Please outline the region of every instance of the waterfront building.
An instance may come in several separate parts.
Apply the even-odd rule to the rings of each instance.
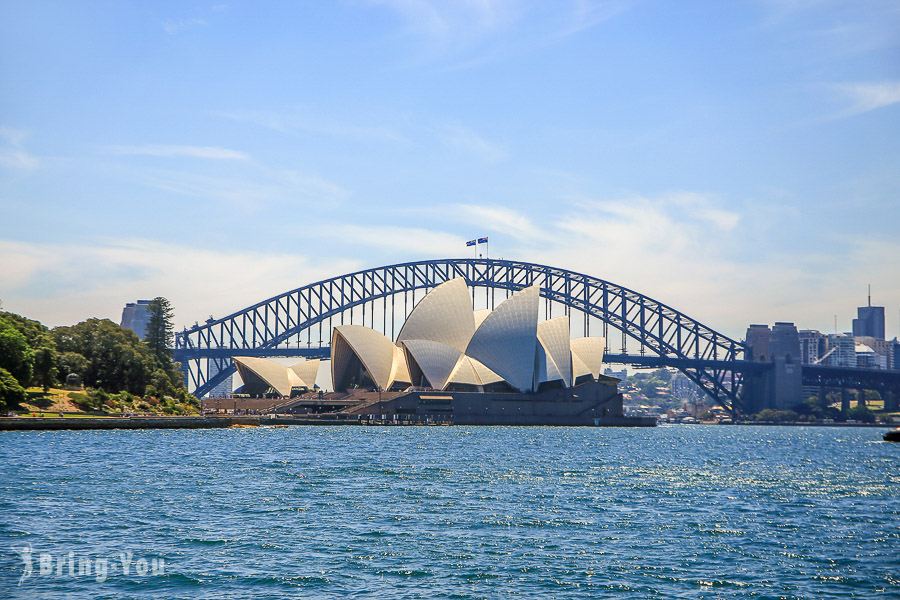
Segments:
[[[459,277],[437,286],[414,307],[394,341],[376,330],[357,325],[338,325],[332,331],[330,370],[335,396],[323,399],[301,398],[284,410],[320,412],[326,408],[352,414],[388,414],[429,418],[450,416],[460,424],[652,425],[652,419],[645,422],[624,417],[617,379],[603,376],[604,337],[571,338],[568,315],[539,321],[540,287],[536,285],[520,290],[491,311],[474,311],[466,281]],[[262,358],[234,357],[246,394],[295,395],[314,386],[318,361],[304,361],[287,367]]]
[[[137,335],[139,339],[143,340],[146,334],[146,330],[149,320],[149,306],[152,300],[138,300],[133,303],[127,303],[123,310],[122,317],[120,325],[124,328],[132,330]]]
[[[306,391],[314,389],[319,365],[319,359],[301,361],[289,366],[283,365],[275,361],[262,358],[250,357],[234,357],[233,361],[243,382],[241,393],[253,396],[276,395],[283,397],[290,397]]]

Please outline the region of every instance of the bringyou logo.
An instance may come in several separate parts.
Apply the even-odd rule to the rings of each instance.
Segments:
[[[115,557],[96,556],[89,554],[77,554],[73,551],[63,554],[53,554],[49,552],[37,552],[29,545],[11,548],[21,557],[23,568],[18,584],[20,586],[32,577],[64,577],[92,579],[99,583],[105,582],[108,578],[119,575],[145,577],[165,575],[165,560],[161,558],[150,558],[136,557],[132,551],[119,552]]]

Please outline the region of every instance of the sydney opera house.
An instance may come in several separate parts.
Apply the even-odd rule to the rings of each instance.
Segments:
[[[254,395],[267,393],[285,397],[301,395],[288,409],[294,412],[337,412],[354,415],[373,414],[440,418],[461,424],[516,424],[627,425],[644,424],[624,416],[616,379],[601,375],[605,339],[596,337],[571,338],[568,316],[539,321],[540,286],[531,286],[514,294],[493,310],[473,310],[471,296],[464,279],[456,278],[437,286],[415,306],[394,341],[375,330],[357,325],[343,325],[333,328],[330,367],[334,393],[306,398],[303,393],[317,388],[318,360],[303,361],[289,366],[261,358],[235,357],[234,361],[244,385],[242,391]]]

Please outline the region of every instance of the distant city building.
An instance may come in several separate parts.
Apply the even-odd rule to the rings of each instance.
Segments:
[[[858,318],[854,319],[852,324],[853,336],[858,337],[869,336],[883,341],[885,337],[885,319],[884,306],[871,306],[871,294],[870,292],[867,306],[863,307],[858,307]]]
[[[612,377],[625,381],[627,378],[627,370],[623,369],[620,371],[615,371],[611,368],[607,367],[603,373],[605,376]]]
[[[860,367],[867,368],[890,369],[894,368],[895,363],[894,358],[894,341],[879,339],[869,336],[855,337],[857,357],[857,363]],[[866,353],[866,348],[872,351],[873,355],[867,356],[864,361],[860,361],[860,352]],[[864,362],[867,366],[863,367]]]
[[[848,333],[843,334],[828,334],[827,338],[828,342],[828,346],[827,359],[820,363],[828,366],[847,367],[857,367],[856,348],[855,340],[852,335]]]
[[[146,334],[146,330],[149,320],[149,306],[152,300],[138,300],[134,303],[127,303],[123,310],[122,319],[120,325],[124,328],[132,330],[138,337],[139,339],[143,340]]]
[[[873,349],[864,344],[857,343],[855,346],[855,350],[857,359],[857,367],[869,369],[877,368],[877,355]]]
[[[823,358],[827,351],[827,336],[816,330],[801,330],[799,333],[801,364],[819,364]]]

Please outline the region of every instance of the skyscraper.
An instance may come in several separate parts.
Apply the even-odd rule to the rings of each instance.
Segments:
[[[885,339],[885,318],[884,307],[871,305],[871,291],[868,298],[868,306],[862,307],[858,307],[858,318],[854,319],[852,325],[854,337],[870,336],[880,340]]]
[[[146,329],[149,319],[149,306],[152,300],[137,300],[137,303],[127,303],[123,310],[120,326],[131,330],[137,335],[139,339],[143,340],[146,334]]]

